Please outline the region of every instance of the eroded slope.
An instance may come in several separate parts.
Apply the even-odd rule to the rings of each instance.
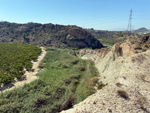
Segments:
[[[102,89],[103,90],[99,90],[94,94],[89,97],[82,102],[76,105],[71,109],[66,111],[61,112],[64,113],[106,113],[110,112],[115,113],[121,113],[125,112],[134,113],[138,112],[139,113],[149,113],[150,111],[150,68],[150,49],[145,52],[140,53],[136,54],[134,49],[129,42],[125,42],[127,43],[120,44],[116,44],[113,46],[111,51],[103,57],[98,56],[100,55],[95,54],[89,55],[91,54],[90,52],[86,52],[82,50],[80,53],[82,53],[82,58],[90,59],[94,59],[96,66],[101,74],[100,79],[103,83],[107,83],[109,84]]]

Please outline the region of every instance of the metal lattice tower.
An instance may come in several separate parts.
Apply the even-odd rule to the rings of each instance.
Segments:
[[[131,8],[129,20],[128,24],[127,31],[129,34],[130,35],[131,35],[132,27],[132,10]]]

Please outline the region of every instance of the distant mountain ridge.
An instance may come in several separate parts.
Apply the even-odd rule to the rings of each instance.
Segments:
[[[141,28],[140,28],[136,30],[132,31],[135,33],[142,34],[150,33],[150,30],[146,29],[148,28],[143,27]]]
[[[103,45],[88,32],[80,27],[68,25],[69,26],[59,25],[56,24],[56,25],[49,23],[50,24],[45,24],[33,23],[21,24],[5,22],[0,22],[0,42],[14,43],[25,44],[30,44],[42,46],[57,47],[67,47],[84,48],[89,47],[94,49],[103,47]]]

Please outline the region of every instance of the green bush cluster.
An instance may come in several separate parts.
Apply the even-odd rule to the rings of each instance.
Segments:
[[[18,78],[19,79],[24,74],[23,69],[26,68],[28,70],[32,68],[32,65],[31,60],[35,60],[41,52],[41,49],[36,46],[30,45],[11,44],[9,43],[0,43],[0,84],[7,84],[11,83],[14,79],[14,78]]]

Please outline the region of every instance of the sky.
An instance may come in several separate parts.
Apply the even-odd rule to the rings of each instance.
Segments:
[[[19,23],[24,23],[33,22],[40,23],[44,24],[49,23],[65,25],[76,25],[85,28],[93,28],[97,30],[127,30],[128,23],[129,21],[130,11],[132,8],[132,30],[137,29],[143,27],[150,29],[150,0],[0,0],[0,21],[5,21]]]

